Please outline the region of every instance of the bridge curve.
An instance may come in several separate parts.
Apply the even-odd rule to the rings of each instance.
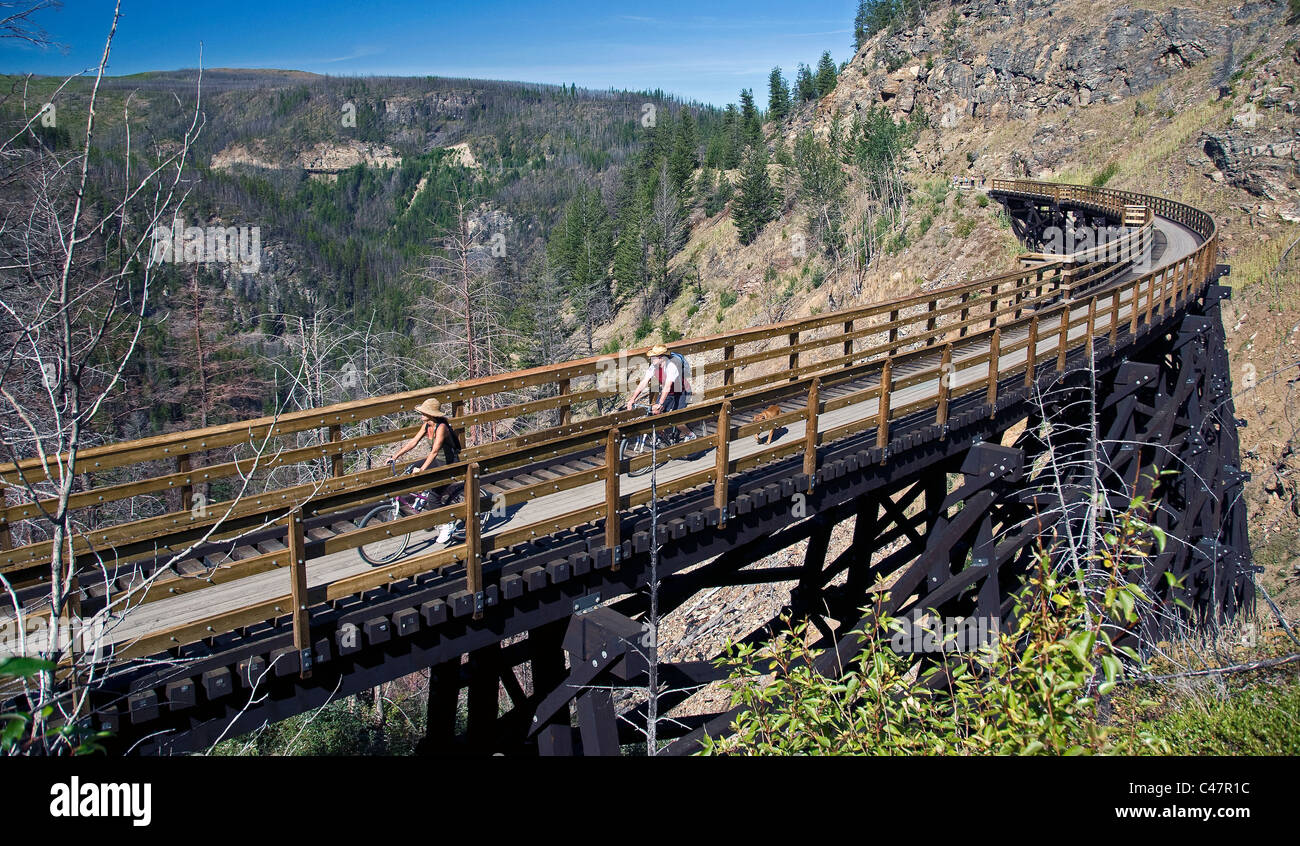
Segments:
[[[78,506],[172,493],[171,511],[85,532],[79,550],[79,611],[105,615],[109,647],[97,717],[125,739],[153,735],[144,749],[185,750],[405,674],[435,667],[429,729],[434,749],[468,741],[448,735],[461,686],[470,688],[470,742],[541,751],[610,749],[612,704],[576,672],[589,659],[629,684],[645,671],[638,643],[651,549],[671,607],[704,585],[781,577],[800,583],[791,604],[803,612],[822,606],[825,642],[844,651],[861,599],[875,574],[895,578],[898,612],[933,604],[1004,615],[1009,581],[1033,536],[1023,525],[1028,504],[1015,498],[1036,448],[1024,440],[998,446],[1015,423],[1047,413],[1047,388],[1079,391],[1083,372],[1103,373],[1115,398],[1101,422],[1132,442],[1146,432],[1185,451],[1206,438],[1187,429],[1189,403],[1234,426],[1218,317],[1217,231],[1210,215],[1172,200],[1113,189],[994,179],[989,193],[1007,206],[1022,240],[1035,241],[1051,224],[1126,223],[1105,242],[1066,254],[1029,254],[1020,270],[892,301],[669,345],[696,363],[699,403],[650,421],[628,412],[599,414],[600,404],[625,384],[625,360],[598,357],[398,395],[87,450],[78,465],[126,479],[77,493]],[[468,447],[461,463],[394,480],[384,468],[343,473],[342,456],[409,438],[411,428],[346,436],[342,429],[410,409],[430,395],[452,406],[454,425],[473,431],[514,421],[520,435]],[[1166,520],[1191,550],[1208,537],[1229,551],[1204,560],[1172,557],[1157,569],[1198,577],[1186,596],[1209,618],[1249,601],[1244,522],[1210,513],[1194,493],[1168,488],[1181,509]],[[192,489],[267,467],[322,464],[327,476],[195,510]],[[454,482],[464,483],[471,503],[405,515],[397,524],[361,528],[354,521],[377,501]],[[694,426],[703,439],[663,449],[653,504],[644,458],[620,459],[619,440],[678,422]],[[50,560],[49,545],[34,537],[0,551],[0,573],[37,601]],[[197,465],[215,450],[326,429],[330,439],[256,458]],[[395,563],[373,568],[356,555],[357,546],[400,530],[416,532],[415,548]],[[810,553],[799,572],[753,573],[747,563],[806,539]],[[1160,372],[1174,335],[1175,359],[1198,371],[1202,390],[1177,392]],[[1214,458],[1230,465],[1216,497],[1235,484],[1236,438],[1230,426],[1215,428]],[[833,563],[823,560],[831,529],[855,516],[854,546]],[[47,470],[30,462],[0,469],[0,480],[37,490]],[[427,531],[457,516],[467,521],[464,540],[441,548]],[[1108,457],[1117,470],[1170,459],[1166,447]],[[953,503],[987,499],[979,525],[948,519]],[[6,507],[0,537],[33,514],[40,497]],[[700,721],[677,744],[687,750],[702,732],[725,730],[724,714]],[[687,681],[717,677],[706,661],[667,668]],[[530,662],[535,690],[520,690],[513,667]],[[579,732],[570,736],[566,704],[579,696]],[[487,714],[501,689],[512,702],[507,715]],[[115,595],[130,596],[130,613],[111,618]],[[752,437],[774,423],[781,433],[768,445]],[[268,703],[244,707],[254,689],[270,691]],[[782,413],[766,425],[753,417],[772,404]],[[986,564],[979,573],[963,565],[969,555]]]

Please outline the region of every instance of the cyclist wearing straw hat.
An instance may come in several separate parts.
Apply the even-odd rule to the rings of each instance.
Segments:
[[[461,444],[447,417],[443,413],[440,402],[431,397],[417,407],[416,411],[422,415],[423,423],[410,441],[391,457],[388,463],[392,466],[404,455],[417,447],[424,438],[431,444],[430,452],[416,472],[423,472],[432,465],[441,450],[447,465],[458,462],[461,449]],[[436,493],[441,504],[446,505],[460,492],[461,484],[453,482]],[[453,521],[440,527],[437,543],[446,543],[450,538],[458,521]]]
[[[691,387],[685,366],[685,360],[680,354],[670,353],[665,345],[657,344],[649,350],[650,363],[641,381],[628,400],[627,409],[631,410],[654,379],[660,386],[659,400],[651,407],[651,414],[657,414],[686,408],[691,398]],[[696,435],[684,424],[679,424],[677,429],[685,439],[693,439]]]

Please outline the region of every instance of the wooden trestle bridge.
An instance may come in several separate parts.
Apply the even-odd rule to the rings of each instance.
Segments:
[[[104,622],[105,642],[93,695],[95,717],[126,751],[188,751],[405,675],[432,668],[426,751],[617,754],[646,721],[642,703],[616,717],[611,687],[645,687],[647,580],[653,535],[663,614],[716,585],[796,581],[789,611],[813,618],[831,662],[855,651],[854,629],[876,577],[891,579],[889,610],[1004,617],[1041,522],[1030,469],[1042,454],[1041,421],[1079,422],[1080,396],[1094,395],[1105,472],[1162,503],[1154,519],[1172,540],[1141,578],[1164,603],[1183,598],[1200,624],[1222,619],[1253,600],[1229,372],[1222,334],[1216,224],[1207,213],[1171,200],[1112,189],[995,179],[988,193],[1005,206],[1022,241],[1038,248],[1050,228],[1123,227],[1107,243],[1071,253],[1030,253],[1010,272],[900,299],[669,345],[689,358],[698,384],[691,407],[649,419],[641,411],[601,413],[626,386],[620,357],[595,357],[455,384],[82,450],[76,468],[90,480],[71,500],[87,528],[77,539],[77,584],[72,613]],[[405,477],[356,458],[410,437],[415,428],[385,428],[384,420],[431,397],[452,408],[456,428],[482,432],[495,425],[520,434],[467,447],[460,463]],[[11,497],[0,516],[0,572],[35,609],[48,593],[50,542],[14,543],[42,503]],[[454,482],[465,485],[465,501],[363,529],[355,522],[378,501]],[[684,422],[704,437],[661,450],[652,528],[650,474],[631,476],[648,458],[619,459],[619,440]],[[725,733],[731,714],[722,712],[660,724],[673,752],[691,752],[702,733]],[[415,531],[407,556],[377,568],[361,560],[357,547],[397,532]],[[661,664],[658,677],[676,688],[716,681],[722,672],[707,661]],[[46,469],[31,461],[0,468],[0,481],[13,492],[46,481]],[[752,568],[765,555],[807,539],[803,566]],[[272,467],[309,481],[236,495],[244,478],[265,478]],[[830,531],[855,517],[851,547],[828,562]],[[465,522],[463,539],[440,546],[427,531],[458,517]],[[756,444],[753,434],[774,423],[780,431],[770,444]],[[765,425],[752,420],[770,404],[782,414]],[[1136,470],[1151,467],[1179,472],[1147,477]],[[465,688],[467,719],[456,715]],[[667,694],[661,710],[685,698]]]

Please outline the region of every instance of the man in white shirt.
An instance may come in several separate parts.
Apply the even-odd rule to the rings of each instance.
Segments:
[[[627,409],[631,410],[649,387],[652,380],[656,381],[660,387],[659,399],[652,407],[652,413],[657,414],[674,411],[686,407],[691,397],[691,387],[688,375],[678,361],[685,361],[678,355],[670,355],[666,346],[660,344],[655,346],[649,351],[650,363],[641,381],[628,400]],[[678,430],[686,440],[696,437],[685,424],[678,424]]]

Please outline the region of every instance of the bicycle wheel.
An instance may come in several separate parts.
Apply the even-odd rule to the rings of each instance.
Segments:
[[[396,560],[403,554],[409,542],[410,532],[397,531],[360,546],[358,550],[363,560],[374,566],[386,564]],[[378,506],[365,515],[357,525],[363,529],[395,521],[400,515],[395,504],[390,502]]]
[[[634,440],[624,439],[620,445],[620,463],[640,457],[649,455],[651,451],[649,440],[649,436],[641,435]],[[639,477],[651,471],[651,463],[647,462],[636,468],[629,463],[627,474],[631,477]]]

